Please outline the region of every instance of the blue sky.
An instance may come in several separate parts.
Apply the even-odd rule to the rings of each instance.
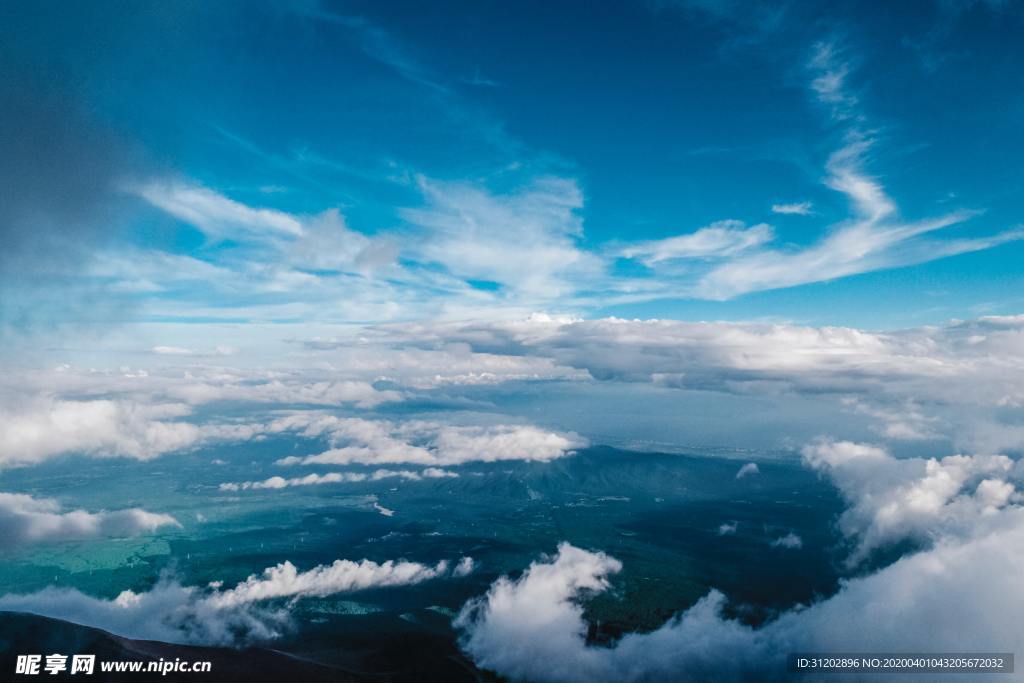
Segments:
[[[5,221],[11,244],[8,310],[4,330],[17,336],[55,324],[194,324],[263,322],[302,325],[522,317],[531,313],[696,320],[760,320],[890,329],[1021,310],[1021,133],[1020,12],[1011,4],[976,2],[913,3],[883,13],[861,4],[696,2],[631,3],[468,3],[424,7],[417,3],[244,3],[6,8],[3,62],[26,138],[73,141],[8,155],[11,179],[47,178],[29,187]],[[39,280],[63,252],[70,254],[56,277]]]
[[[799,461],[831,481],[848,505],[838,529],[861,557],[886,544],[921,553],[845,583],[840,593],[755,631],[721,620],[715,593],[669,624],[681,641],[636,634],[619,642],[667,643],[686,658],[692,632],[725,634],[723,660],[766,671],[757,652],[827,651],[829,642],[864,642],[860,651],[920,651],[944,610],[985,649],[1020,649],[1018,573],[991,569],[1024,566],[1024,300],[1022,9],[1010,0],[922,0],[902,3],[697,0],[634,2],[0,2],[0,542],[30,545],[179,532],[178,510],[298,487],[381,486],[367,514],[390,517],[385,490],[398,481],[453,478],[463,466],[572,457],[588,445]],[[172,487],[137,509],[139,487],[100,487],[81,498],[68,486],[87,457],[119,471],[124,460],[153,461],[152,477],[196,467],[219,485]],[[509,649],[531,664],[551,661],[547,643],[563,644],[567,663],[588,659],[572,591],[553,605],[524,604],[526,647]],[[70,600],[98,626],[110,603],[67,591],[0,599],[18,609]],[[596,568],[563,586],[603,585],[609,558],[563,545],[553,565]],[[139,596],[138,623],[166,624],[161,585]],[[46,499],[11,472],[42,466]],[[208,604],[189,588],[185,615]],[[547,630],[529,625],[536,614],[558,616]],[[619,672],[630,662],[602,647]],[[217,603],[239,593],[209,588]],[[469,654],[487,663],[479,639]]]

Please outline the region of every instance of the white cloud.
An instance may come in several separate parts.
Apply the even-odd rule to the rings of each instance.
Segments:
[[[903,406],[891,405],[881,408],[853,397],[844,399],[843,403],[858,413],[870,416],[879,422],[874,430],[888,439],[899,441],[920,441],[938,438],[939,434],[936,429],[938,421],[937,417],[926,415],[913,400],[907,400]]]
[[[937,439],[952,441],[956,450],[991,452],[1024,449],[1024,393],[1020,388],[1024,382],[1024,316],[991,317],[888,332],[868,331],[850,327],[813,327],[785,324],[604,319],[580,320],[536,316],[526,320],[381,326],[382,338],[398,346],[461,346],[473,352],[546,359],[550,364],[601,381],[647,382],[664,387],[772,396],[801,393],[855,417],[883,436],[898,441]]]
[[[308,436],[327,436],[333,448],[315,455],[302,457],[290,456],[277,461],[280,465],[311,464],[330,464],[334,465],[410,463],[431,466],[457,465],[468,462],[492,462],[506,460],[524,460],[547,461],[570,454],[573,449],[586,445],[586,441],[574,433],[563,434],[547,431],[527,425],[457,426],[418,420],[402,423],[311,414],[299,414],[275,422],[270,429],[281,431],[297,431]]]
[[[1024,368],[1023,317],[991,317],[891,332],[866,331],[849,327],[813,327],[783,324],[602,319],[592,320],[537,315],[524,320],[458,323],[430,322],[376,327],[359,335],[337,337],[316,355],[317,370],[204,367],[80,371],[69,367],[51,371],[13,371],[0,379],[0,461],[27,463],[65,452],[150,457],[214,440],[254,438],[260,434],[293,431],[313,437],[328,435],[326,429],[307,431],[315,417],[252,424],[222,423],[192,406],[234,401],[279,407],[316,406],[371,407],[457,386],[550,379],[643,382],[665,387],[771,396],[798,394],[810,396],[858,430],[841,436],[863,440],[867,428],[892,441],[936,440],[936,447],[971,452],[1004,452],[1024,449]],[[579,444],[571,433],[552,437],[520,430],[508,419],[506,428],[450,426],[441,439],[441,424],[419,421],[404,423],[368,419],[345,423],[336,442],[338,463],[409,462],[427,467],[444,465],[438,457],[457,459],[468,450],[495,451],[502,440],[526,456],[546,458]]]
[[[221,491],[235,491],[253,489],[280,489],[288,487],[300,486],[319,485],[332,483],[355,482],[365,481],[368,477],[364,474],[358,473],[346,473],[332,472],[323,475],[312,474],[301,477],[286,479],[279,476],[274,476],[262,481],[248,481],[236,483],[229,482],[218,485]]]
[[[459,476],[457,473],[434,467],[430,467],[424,469],[421,473],[422,476],[426,478],[456,478]]]
[[[745,477],[760,474],[760,469],[756,463],[747,463],[740,467],[735,476],[737,480]]]
[[[136,185],[132,191],[159,208],[197,227],[212,238],[243,242],[246,248],[220,254],[215,262],[152,250],[125,250],[103,254],[89,270],[110,291],[165,293],[145,300],[146,313],[159,317],[252,318],[281,321],[300,319],[334,322],[506,317],[553,305],[579,310],[665,298],[729,299],[746,293],[830,280],[859,273],[898,267],[991,247],[1024,237],[1024,231],[1015,230],[969,239],[926,239],[925,235],[963,222],[975,214],[961,211],[919,221],[903,220],[879,181],[862,170],[871,138],[860,130],[855,98],[847,96],[844,83],[850,68],[837,60],[834,47],[822,44],[815,54],[811,88],[849,128],[845,144],[828,159],[826,186],[847,196],[854,211],[849,219],[827,227],[827,235],[813,244],[769,248],[775,233],[770,225],[723,219],[689,234],[629,244],[615,252],[607,247],[594,250],[583,247],[583,194],[573,178],[534,177],[513,190],[495,191],[480,183],[417,179],[424,203],[401,211],[406,227],[369,235],[351,229],[336,208],[312,216],[251,207],[202,186],[178,181],[153,181]],[[616,254],[641,261],[655,270],[641,277],[614,274],[610,258]],[[809,215],[810,201],[773,204],[774,213]],[[223,293],[235,303],[225,307]]]
[[[735,521],[731,521],[733,522],[722,523],[718,528],[717,532],[719,536],[734,535],[738,528],[738,523]]]
[[[802,201],[804,202],[786,203],[781,203],[773,204],[771,208],[772,212],[787,215],[801,215],[805,216],[811,214],[813,207],[811,201]]]
[[[812,73],[811,89],[821,102],[830,106],[833,118],[841,121],[857,117],[858,98],[849,92],[847,79],[851,71],[850,65],[840,58],[839,49],[834,43],[820,42],[814,46],[814,50],[808,66]]]
[[[408,470],[395,470],[379,469],[370,473],[350,472],[332,472],[324,474],[310,474],[302,477],[286,478],[274,476],[262,481],[249,481],[234,483],[221,483],[218,488],[223,491],[234,491],[254,489],[280,489],[289,487],[318,485],[336,483],[346,483],[374,481],[390,478],[399,478],[416,481],[421,479],[456,478],[459,474],[438,468],[430,467],[419,472]]]
[[[583,195],[573,180],[549,177],[534,180],[532,184],[516,192],[496,195],[476,186],[462,183],[446,183],[420,178],[420,187],[426,199],[426,207],[404,210],[404,219],[425,231],[424,239],[417,247],[421,260],[442,264],[451,274],[463,279],[495,282],[529,299],[548,300],[571,293],[578,282],[600,274],[602,267],[600,259],[579,247],[577,241],[582,235],[582,221],[577,212],[583,205]]]
[[[1005,516],[1001,528],[968,540],[945,542],[930,550],[904,558],[873,574],[844,581],[837,594],[801,609],[792,609],[757,630],[722,615],[727,598],[715,590],[653,632],[627,633],[611,646],[587,645],[581,598],[607,589],[622,565],[612,557],[562,544],[556,557],[533,563],[519,579],[499,578],[486,595],[466,604],[455,623],[463,632],[462,647],[477,665],[515,681],[562,683],[603,680],[626,681],[674,680],[683,672],[692,681],[790,680],[785,658],[791,652],[1021,652],[1024,640],[1017,625],[1024,601],[1018,578],[1024,569],[1024,517],[1019,509]],[[871,680],[904,680],[898,676],[871,675]]]
[[[402,392],[390,389],[375,389],[372,382],[380,376],[372,371],[359,377],[357,359],[351,370],[311,368],[276,370],[195,365],[132,369],[122,368],[115,370],[80,369],[63,367],[51,372],[44,371],[13,373],[0,379],[0,409],[23,402],[25,393],[64,397],[132,400],[137,403],[187,403],[186,407],[221,401],[322,405],[354,404],[358,408],[376,408],[380,403],[404,399]],[[207,353],[190,350],[191,355],[232,355],[234,350],[226,346]]]
[[[24,494],[0,493],[0,544],[9,549],[29,544],[83,540],[104,537],[127,537],[152,532],[161,527],[168,526],[181,527],[171,515],[150,512],[140,508],[135,508],[91,513],[80,509],[63,512],[58,501],[51,499],[40,499]]]
[[[763,223],[747,227],[743,222],[734,220],[724,220],[699,229],[693,233],[657,240],[633,244],[622,250],[621,254],[626,258],[637,259],[649,266],[654,266],[663,261],[682,259],[707,259],[728,257],[758,247],[774,239],[774,232],[771,226]]]
[[[59,454],[72,453],[97,456],[148,459],[167,453],[188,449],[202,443],[220,440],[247,440],[257,432],[250,425],[214,424],[198,425],[178,419],[190,415],[191,409],[187,405],[175,403],[150,404],[135,401],[106,399],[83,401],[51,400],[44,399],[0,408],[0,465],[18,465],[34,463]]]
[[[452,571],[453,576],[458,577],[463,577],[468,575],[475,571],[476,567],[476,563],[472,558],[467,556],[460,559],[460,560]]]
[[[302,236],[285,249],[284,258],[286,262],[305,268],[325,270],[352,270],[367,272],[390,265],[397,259],[398,245],[389,239],[372,239],[348,228],[344,218],[337,209],[330,209],[303,222],[304,230]]]
[[[152,348],[152,352],[158,355],[181,356],[229,356],[237,353],[238,349],[228,346],[218,346],[208,351],[204,351],[195,349],[176,346],[159,345]]]
[[[864,171],[864,160],[874,140],[862,130],[863,117],[858,111],[858,98],[849,92],[847,80],[852,68],[839,57],[839,49],[831,43],[818,43],[810,63],[814,77],[810,87],[819,100],[830,107],[833,118],[850,126],[846,133],[846,144],[831,155],[826,166],[828,187],[846,196],[851,205],[853,216],[830,227],[824,238],[812,244],[786,249],[765,249],[743,254],[703,274],[693,288],[692,296],[715,300],[727,300],[747,293],[827,281],[861,273],[921,263],[953,255],[990,248],[1009,241],[1024,238],[1024,231],[1016,229],[973,239],[925,239],[928,234],[963,223],[975,212],[959,211],[918,221],[908,221],[899,216],[896,204],[887,194],[881,183]],[[773,205],[778,213],[802,213],[810,211],[810,204]]]
[[[790,532],[785,535],[776,539],[771,542],[771,546],[774,547],[786,549],[800,549],[804,546],[801,537],[792,532]]]
[[[698,297],[719,300],[725,300],[750,292],[831,280],[859,273],[914,264],[962,253],[984,249],[1024,237],[1024,231],[1012,230],[977,239],[924,239],[925,235],[962,223],[973,216],[972,212],[960,211],[915,222],[903,220],[897,216],[896,207],[881,185],[862,171],[862,158],[870,144],[870,140],[859,138],[835,152],[829,160],[827,186],[846,195],[853,207],[854,217],[832,227],[826,237],[808,246],[790,249],[768,249],[740,256],[710,270],[697,283],[695,293]]]
[[[803,448],[803,458],[808,465],[829,477],[850,505],[840,518],[840,530],[858,543],[849,560],[853,564],[862,561],[874,550],[905,540],[931,544],[941,538],[968,536],[996,521],[996,513],[1010,503],[1015,493],[1015,485],[1007,480],[1014,474],[1014,461],[1003,455],[955,455],[942,458],[894,458],[881,448],[857,443],[822,440]]]
[[[433,566],[401,560],[384,562],[339,560],[301,572],[291,562],[284,562],[249,577],[232,588],[221,591],[219,581],[205,589],[183,585],[165,576],[151,590],[139,593],[125,589],[113,601],[92,597],[73,589],[49,588],[27,595],[6,594],[0,597],[0,610],[19,611],[62,619],[102,629],[130,638],[210,645],[235,645],[274,639],[290,628],[291,620],[287,609],[264,605],[269,601],[292,601],[306,597],[321,597],[370,589],[413,585],[429,580],[452,576],[463,577],[474,567],[471,558],[462,558],[453,570],[445,560]]]
[[[196,352],[191,349],[181,347],[169,346],[154,346],[152,350],[154,353],[162,355],[192,355]]]
[[[302,224],[294,217],[284,212],[265,208],[255,209],[203,187],[174,181],[151,181],[131,188],[136,194],[155,206],[201,229],[213,237],[223,238],[239,233],[264,233],[296,236],[303,233]]]
[[[232,607],[271,599],[303,597],[324,597],[329,595],[376,588],[412,585],[449,574],[449,562],[442,560],[433,567],[410,561],[387,561],[380,564],[367,560],[356,562],[348,560],[337,560],[330,565],[321,565],[301,573],[292,563],[287,562],[265,569],[262,575],[253,575],[229,590],[214,593],[207,598],[211,606],[218,608]]]
[[[606,590],[609,586],[607,576],[621,570],[621,563],[603,553],[592,553],[562,542],[553,561],[533,563],[516,582],[502,576],[493,584],[485,597],[467,603],[456,620],[456,626],[468,632],[462,646],[480,667],[497,671],[513,680],[604,680],[605,676],[594,676],[595,670],[577,657],[585,628],[582,617],[583,609],[572,601],[581,594]]]

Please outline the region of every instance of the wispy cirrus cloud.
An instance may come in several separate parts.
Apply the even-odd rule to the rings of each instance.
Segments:
[[[788,215],[800,215],[804,216],[812,214],[813,210],[812,202],[808,201],[801,201],[803,202],[783,203],[773,204],[771,208],[773,213]]]
[[[570,296],[582,285],[581,280],[599,279],[603,266],[600,259],[578,245],[584,229],[579,211],[583,205],[583,195],[575,181],[556,177],[537,178],[527,186],[505,193],[493,193],[467,183],[442,183],[421,178],[420,187],[426,200],[426,206],[404,210],[403,217],[422,231],[422,242],[415,246],[421,260],[442,264],[450,273],[464,279],[496,283],[512,293],[542,301]]]
[[[208,236],[223,239],[238,233],[280,233],[292,236],[302,235],[302,225],[294,216],[282,211],[266,208],[253,208],[202,186],[176,181],[154,181],[128,187],[129,190],[164,211],[203,230]]]
[[[622,250],[621,255],[629,259],[638,259],[650,267],[662,262],[683,259],[719,259],[726,258],[763,245],[774,239],[774,232],[771,226],[763,223],[747,227],[742,221],[724,220],[699,229],[693,233],[633,244]]]
[[[810,87],[820,101],[830,107],[833,119],[847,126],[844,145],[830,155],[826,165],[825,186],[846,196],[852,211],[850,218],[828,227],[824,238],[805,246],[765,249],[743,254],[701,275],[691,292],[695,297],[716,300],[727,300],[747,293],[833,280],[861,273],[916,264],[958,254],[981,250],[1024,238],[1024,230],[1016,228],[981,237],[942,239],[926,236],[964,223],[979,212],[962,210],[920,220],[907,220],[900,216],[896,202],[889,196],[881,182],[865,172],[866,158],[876,141],[863,129],[864,119],[858,108],[859,99],[850,93],[847,79],[853,68],[840,57],[840,51],[831,43],[816,44],[809,66],[813,76]],[[780,213],[805,213],[803,205],[776,205],[773,209]]]
[[[370,235],[351,228],[339,209],[304,215],[247,206],[207,188],[172,181],[139,184],[138,194],[158,208],[196,226],[213,240],[233,238],[245,246],[202,258],[157,252],[104,256],[94,268],[94,275],[109,279],[112,288],[150,298],[155,315],[246,318],[381,321],[427,316],[437,318],[510,316],[557,305],[576,312],[611,304],[671,298],[689,298],[725,301],[750,293],[832,280],[990,248],[1024,237],[1020,228],[965,238],[941,238],[941,231],[964,226],[978,211],[960,210],[918,220],[905,219],[879,179],[866,171],[876,140],[863,130],[862,117],[836,116],[846,130],[843,144],[827,158],[824,185],[847,198],[850,217],[823,227],[823,236],[809,242],[778,244],[772,225],[726,219],[684,234],[633,243],[587,246],[583,238],[584,197],[576,179],[539,175],[497,192],[485,182],[441,181],[420,175],[415,182],[423,203],[396,210],[405,225]],[[855,108],[857,98],[841,96],[850,68],[836,63],[836,52],[819,45],[810,66],[818,75],[811,87],[823,103]],[[813,215],[810,201],[772,205],[774,214]],[[644,274],[615,274],[615,259],[633,260],[648,267]],[[231,303],[210,296],[219,290]]]

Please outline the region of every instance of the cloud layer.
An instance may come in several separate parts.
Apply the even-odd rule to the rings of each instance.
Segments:
[[[72,589],[47,588],[35,593],[23,595],[8,594],[0,597],[0,610],[21,611],[62,619],[99,628],[130,638],[210,645],[236,645],[273,639],[280,636],[291,624],[289,610],[279,601],[332,595],[370,589],[412,585],[447,576],[462,577],[474,570],[471,558],[462,558],[453,569],[445,560],[433,566],[401,560],[384,562],[339,560],[301,572],[291,562],[284,562],[249,577],[232,588],[221,590],[218,582],[205,589],[193,586],[184,586],[172,578],[164,576],[151,590],[139,593],[127,589],[112,600],[96,598]]]

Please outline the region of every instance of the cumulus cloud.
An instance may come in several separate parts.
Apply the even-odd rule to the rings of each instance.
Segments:
[[[449,574],[449,562],[442,560],[433,567],[410,561],[387,561],[380,564],[367,560],[356,562],[348,560],[337,560],[330,565],[322,565],[301,573],[292,563],[287,562],[265,569],[262,575],[253,575],[229,590],[215,592],[205,599],[215,608],[233,607],[278,598],[319,597],[374,588],[412,585]]]
[[[260,481],[231,482],[219,484],[219,489],[223,491],[235,491],[253,489],[280,489],[290,487],[340,483],[375,481],[390,478],[398,478],[416,481],[424,479],[457,478],[458,474],[444,469],[430,467],[418,472],[410,470],[395,470],[379,469],[370,473],[352,472],[332,472],[324,474],[310,474],[302,477],[286,478],[276,476]]]
[[[56,500],[35,498],[29,495],[0,492],[0,545],[8,549],[28,544],[83,540],[104,537],[125,537],[148,533],[165,526],[181,527],[174,517],[137,508],[92,513],[81,509],[62,512],[60,503]]]
[[[733,535],[736,533],[738,526],[738,522],[733,521],[731,522],[722,523],[718,528],[717,532],[719,536]]]
[[[792,532],[790,532],[785,535],[776,539],[771,542],[772,547],[795,550],[803,548],[803,542],[801,537]]]
[[[895,458],[879,447],[856,443],[821,440],[802,449],[804,460],[811,467],[826,475],[836,486],[850,506],[840,517],[840,530],[847,536],[856,540],[856,548],[850,558],[851,564],[863,560],[874,550],[906,540],[927,544],[953,536],[969,536],[988,525],[997,523],[999,510],[1017,501],[1015,484],[1009,480],[1015,473],[1014,461],[1003,455],[954,455],[941,458]]]
[[[31,371],[13,373],[0,381],[0,465],[30,464],[64,453],[146,459],[216,441],[242,441],[258,436],[265,427],[261,422],[242,423],[193,418],[193,406],[230,401],[262,404],[332,406],[343,404],[367,408],[404,398],[400,391],[374,388],[370,381],[349,378],[313,379],[313,373],[294,371],[271,372],[195,367],[177,371],[153,372],[144,369],[82,372],[62,366],[53,371]],[[189,349],[174,347],[172,355],[197,355]]]
[[[463,647],[481,667],[494,670],[513,680],[597,680],[593,666],[580,668],[579,644],[586,629],[582,617],[583,609],[572,601],[583,593],[605,591],[609,586],[608,576],[621,570],[620,561],[602,553],[592,553],[562,542],[556,556],[549,562],[534,562],[517,581],[502,576],[491,587],[486,596],[469,601],[458,616],[454,625],[468,632]],[[545,672],[538,678],[541,668]]]
[[[735,476],[737,480],[745,477],[759,474],[760,470],[756,463],[747,463],[740,467]]]
[[[1020,652],[1024,642],[1016,623],[1024,601],[1018,578],[1024,567],[1024,514],[1014,509],[999,529],[966,540],[945,542],[925,552],[906,557],[873,574],[845,581],[837,594],[806,607],[790,610],[757,629],[722,615],[728,598],[715,590],[651,633],[627,633],[609,647],[586,643],[587,624],[579,601],[610,588],[610,579],[622,566],[610,556],[561,544],[555,557],[532,563],[519,579],[499,578],[485,595],[466,603],[455,624],[463,632],[461,647],[478,665],[515,681],[557,682],[674,680],[683,675],[692,681],[790,680],[785,658],[791,652],[925,652],[948,651]],[[872,675],[871,681],[895,678]]]
[[[391,509],[387,508],[383,506],[378,502],[374,502],[373,507],[377,512],[383,516],[388,517],[394,517],[395,511]]]
[[[467,576],[476,570],[476,564],[473,558],[467,556],[460,559],[453,570],[453,576],[458,577],[462,577]]]
[[[315,455],[302,457],[290,456],[277,461],[280,465],[311,464],[330,464],[334,465],[408,463],[432,466],[456,465],[468,462],[492,462],[504,460],[523,460],[546,461],[565,456],[587,443],[582,437],[572,433],[563,434],[547,431],[528,425],[458,426],[418,420],[401,423],[311,414],[297,414],[274,423],[280,431],[293,430],[308,436],[325,436],[332,444],[333,448]]]
[[[473,569],[471,558],[462,558],[453,570],[446,560],[432,566],[401,560],[384,562],[339,560],[301,572],[291,562],[284,562],[249,577],[232,588],[221,590],[219,581],[205,588],[184,585],[165,575],[151,590],[138,593],[127,589],[112,600],[96,598],[73,589],[48,588],[26,595],[7,594],[0,597],[0,610],[19,611],[62,619],[102,629],[130,638],[210,645],[236,645],[273,639],[283,634],[292,624],[287,606],[293,601],[307,597],[321,597],[370,589],[412,585],[447,576],[463,577]]]
[[[178,419],[190,415],[189,405],[174,403],[148,404],[134,401],[101,399],[88,401],[42,400],[0,409],[0,465],[33,463],[61,453],[80,453],[99,456],[114,456],[148,459],[164,453],[186,449],[203,442],[218,440],[245,440],[253,435],[253,429],[244,425],[213,424],[199,425]]]
[[[286,479],[277,475],[261,481],[229,482],[219,484],[220,491],[235,491],[253,489],[280,489],[289,487],[317,485],[333,483],[365,481],[368,477],[364,474],[358,473],[346,473],[333,472],[325,474],[312,474],[301,477]]]

